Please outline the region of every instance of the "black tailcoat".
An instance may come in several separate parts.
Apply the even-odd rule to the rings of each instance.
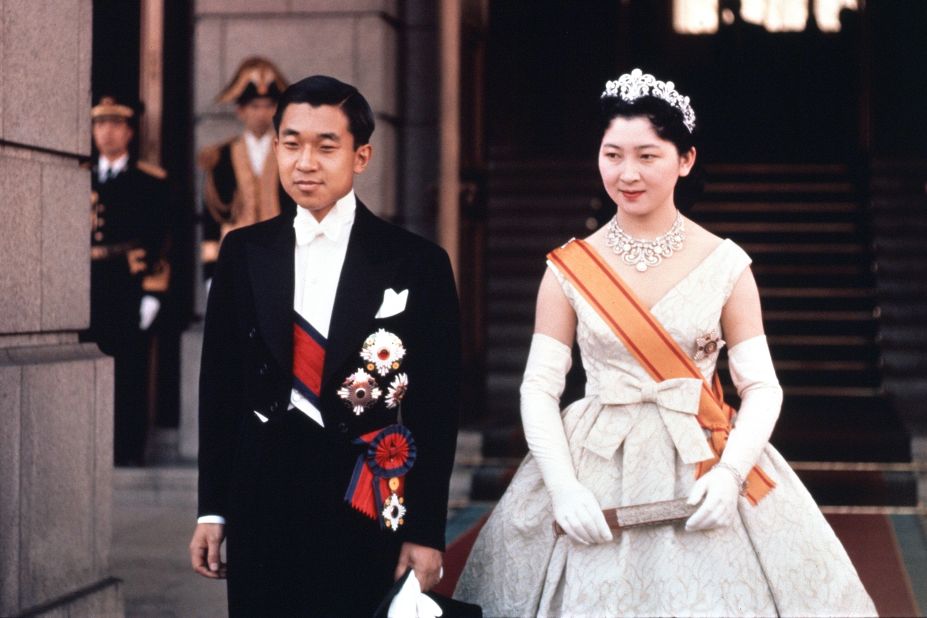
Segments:
[[[208,302],[200,384],[199,515],[216,514],[226,517],[230,613],[244,615],[370,615],[391,583],[400,544],[408,541],[443,550],[449,481],[456,443],[460,365],[459,306],[447,254],[432,243],[378,218],[359,202],[334,303],[324,367],[321,400],[324,429],[297,410],[288,408],[292,383],[294,268],[295,237],[292,212],[230,233],[223,242]],[[405,481],[406,522],[396,533],[352,509],[343,499],[361,447],[353,442],[360,435],[396,422],[396,410],[387,409],[383,399],[359,416],[336,394],[346,376],[365,366],[359,354],[365,339],[381,328],[399,336],[407,351],[400,370],[408,375],[409,387],[401,406],[402,422],[412,431],[418,456]],[[404,312],[384,319],[375,319],[387,288],[410,291]],[[384,396],[390,379],[379,379]],[[255,411],[270,419],[262,423]]]

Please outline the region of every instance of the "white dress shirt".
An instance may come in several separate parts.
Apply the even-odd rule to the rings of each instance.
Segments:
[[[320,223],[306,208],[298,207],[293,225],[296,232],[294,297],[293,308],[322,335],[328,337],[335,296],[348,246],[348,242],[356,211],[356,198],[353,190],[336,202],[335,206]],[[294,388],[291,392],[290,409],[296,408],[323,427],[321,412]],[[225,518],[217,515],[205,515],[198,518],[198,523],[225,523]]]
[[[262,137],[257,137],[249,131],[244,131],[244,139],[252,170],[257,177],[261,175],[271,147],[273,135],[271,131],[267,131]]]
[[[309,211],[300,207],[294,220],[296,235],[295,265],[294,309],[324,337],[328,337],[335,297],[348,245],[348,241],[356,210],[356,198],[353,190],[336,202],[334,207],[320,223]],[[290,404],[324,427],[321,412],[294,388],[291,393]]]
[[[112,177],[114,177],[123,171],[127,167],[129,159],[128,152],[114,161],[111,161],[101,154],[98,160],[98,179],[100,183],[104,183],[110,178],[110,170],[112,170]]]

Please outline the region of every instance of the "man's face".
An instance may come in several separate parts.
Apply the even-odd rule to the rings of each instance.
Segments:
[[[239,119],[243,124],[246,130],[259,137],[263,135],[272,128],[273,116],[276,110],[276,105],[275,101],[268,97],[260,97],[254,99],[243,105],[238,106],[237,110]]]
[[[128,147],[133,135],[133,130],[125,119],[117,117],[104,117],[93,120],[92,133],[95,144],[100,153],[108,159],[113,160],[117,159],[128,152]]]
[[[341,109],[330,105],[313,107],[305,103],[289,104],[282,116],[277,137],[274,144],[281,183],[286,191],[300,207],[307,208],[319,221],[325,216],[338,200],[352,190],[354,174],[362,173],[366,168],[372,153],[372,147],[368,143],[355,149],[353,136],[348,130],[348,119]]]

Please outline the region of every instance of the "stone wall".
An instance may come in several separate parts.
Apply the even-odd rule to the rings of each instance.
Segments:
[[[109,577],[112,452],[112,361],[100,354],[95,346],[78,343],[77,332],[89,324],[89,174],[78,165],[90,152],[89,124],[92,0],[0,0],[0,209],[0,443],[0,615],[43,614],[115,615],[123,612],[118,581]]]

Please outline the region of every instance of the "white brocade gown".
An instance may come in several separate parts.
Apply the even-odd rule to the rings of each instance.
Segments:
[[[688,533],[681,524],[629,529],[617,534],[612,542],[587,547],[552,533],[552,507],[536,462],[529,453],[478,537],[457,586],[454,597],[481,605],[486,616],[745,616],[876,615],[876,611],[842,545],[801,482],[775,449],[769,445],[757,463],[778,485],[756,507],[741,497],[738,516],[731,527]],[[672,398],[687,398],[685,393],[670,393],[662,400],[653,399],[654,382],[584,298],[551,266],[577,316],[577,339],[587,377],[586,396],[566,408],[561,415],[579,481],[593,492],[603,508],[686,498],[695,480],[695,461],[703,457],[707,441],[694,416],[673,410]],[[650,310],[685,352],[694,358],[697,338],[719,328],[722,308],[750,259],[733,241],[725,240]],[[713,379],[718,353],[695,362],[707,380]],[[636,389],[638,401],[628,404],[628,392]]]

